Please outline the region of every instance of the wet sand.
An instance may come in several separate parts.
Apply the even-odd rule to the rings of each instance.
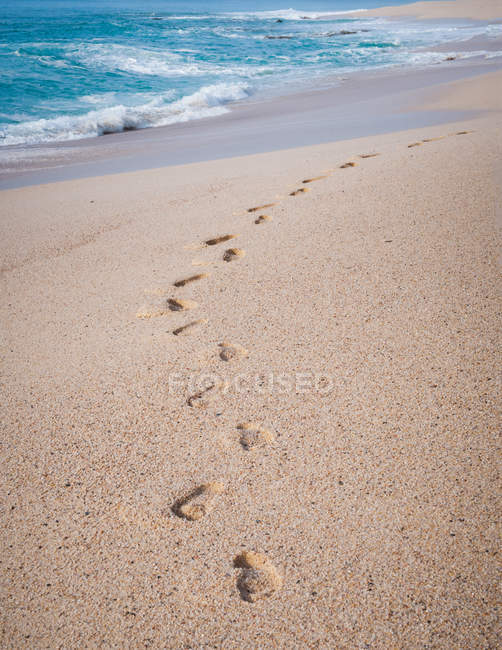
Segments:
[[[502,37],[490,37],[449,43],[437,47],[439,59],[436,65],[413,68],[402,67],[360,72],[326,81],[326,87],[300,88],[288,95],[233,104],[230,113],[221,116],[163,127],[113,134],[97,138],[28,146],[2,147],[0,151],[0,190],[30,185],[164,167],[269,152],[435,125],[465,118],[473,115],[464,109],[456,112],[417,108],[425,91],[502,69],[502,57],[473,56],[473,52],[502,51]]]

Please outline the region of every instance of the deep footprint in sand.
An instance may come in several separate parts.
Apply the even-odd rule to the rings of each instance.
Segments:
[[[182,287],[190,283],[209,277],[209,273],[200,273],[188,277],[184,279],[174,282],[174,286],[177,287]]]
[[[194,490],[188,495],[174,504],[173,511],[179,516],[192,521],[197,521],[212,511],[215,505],[216,497],[223,493],[225,487],[223,483],[219,482],[211,482],[200,486]]]
[[[273,218],[268,215],[261,215],[253,222],[258,225],[259,224],[271,221],[272,219]]]
[[[231,248],[226,250],[223,256],[223,260],[227,262],[230,262],[236,260],[245,256],[245,252],[243,249],[235,248]]]
[[[262,210],[277,205],[276,203],[271,203],[267,204],[263,204],[265,205],[258,206],[251,208],[250,208],[246,211],[250,213]]]
[[[266,555],[252,551],[244,551],[234,558],[234,567],[243,569],[237,581],[237,587],[243,600],[250,602],[255,602],[258,600],[272,596],[275,592],[281,588],[283,581],[282,577]]]
[[[173,335],[178,336],[183,333],[199,325],[207,324],[208,320],[204,318],[205,319],[200,319],[192,321],[188,323],[173,330]]]
[[[290,193],[290,196],[296,196],[300,194],[306,193],[306,192],[310,191],[310,188],[300,188],[296,190],[295,190]]]
[[[414,142],[416,143],[412,143],[408,145],[408,148],[416,147],[418,146],[422,146],[423,142]]]
[[[445,136],[437,136],[439,137],[426,138],[421,141],[424,143],[428,143],[441,140],[444,139]]]
[[[237,429],[241,431],[240,439],[240,443],[247,451],[257,448],[263,447],[274,442],[274,437],[272,433],[266,429],[255,423],[249,422],[238,424]]]
[[[229,361],[233,359],[237,359],[249,356],[248,355],[248,352],[242,345],[224,342],[218,345],[221,348],[220,353],[220,358],[225,361]]]
[[[302,183],[306,184],[321,180],[328,178],[328,176],[326,175],[323,175],[319,176],[306,179],[303,180]]]
[[[210,239],[206,240],[204,243],[208,246],[213,246],[230,240],[237,237],[239,235],[233,234],[227,234],[229,235],[225,235]]]
[[[355,167],[357,163],[355,162],[350,161],[345,163],[339,166],[341,167],[339,168],[343,169],[348,168]]]
[[[451,135],[464,135],[468,134],[473,133],[473,131],[469,131],[463,130],[465,131],[460,131],[453,134]]]
[[[210,384],[192,395],[187,399],[187,403],[190,407],[199,408],[206,408],[212,404],[227,388],[227,382],[215,383]]]
[[[199,305],[195,301],[186,299],[185,300],[177,299],[172,298],[168,300],[168,306],[171,311],[183,311],[193,309]]]
[[[370,153],[368,154],[362,154],[358,156],[362,159],[365,159],[375,157],[380,155],[380,153]]]

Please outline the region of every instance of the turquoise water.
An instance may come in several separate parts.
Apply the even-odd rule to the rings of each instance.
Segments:
[[[465,23],[435,25],[368,19],[361,10],[356,19],[349,19],[342,13],[326,16],[330,13],[378,6],[376,0],[303,1],[298,9],[281,9],[280,3],[239,1],[215,2],[190,2],[111,0],[98,2],[65,0],[0,0],[0,145],[25,144],[76,139],[125,130],[163,125],[218,115],[231,109],[231,103],[274,93],[286,93],[304,83],[336,83],[336,78],[355,70],[393,65],[427,65],[444,59],[445,54],[414,50],[450,40],[466,39],[477,34],[501,33],[501,26],[475,26]]]

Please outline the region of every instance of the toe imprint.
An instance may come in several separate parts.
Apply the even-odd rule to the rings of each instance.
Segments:
[[[237,556],[234,560],[234,566],[243,570],[237,582],[237,586],[242,598],[249,602],[254,602],[263,598],[269,597],[281,588],[283,580],[275,567],[265,555],[251,551],[244,551]]]
[[[180,311],[192,309],[198,306],[196,302],[191,300],[169,299],[168,301],[169,309],[172,311]]]
[[[199,520],[210,512],[214,508],[216,497],[224,491],[224,485],[220,482],[212,482],[200,486],[193,491],[188,495],[174,504],[173,509],[176,514],[189,520],[194,521]]]
[[[269,215],[261,215],[253,222],[256,224],[260,224],[269,221],[273,220],[272,219]]]
[[[220,354],[220,358],[225,361],[230,361],[231,359],[235,359],[242,358],[248,356],[248,352],[242,345],[223,342],[219,346],[221,349]]]
[[[223,256],[223,260],[227,262],[230,262],[239,258],[241,258],[245,256],[245,252],[243,249],[235,248],[231,248],[226,250]]]
[[[341,165],[340,168],[343,169],[353,167],[355,167],[357,163],[353,162],[349,161],[351,162],[347,162]]]
[[[192,282],[197,281],[201,279],[207,278],[209,274],[205,273],[199,273],[201,274],[196,274],[188,277],[184,279],[174,282],[174,286],[177,287],[182,287]]]
[[[190,322],[173,330],[173,334],[177,336],[184,332],[185,332],[189,329],[193,328],[193,327],[201,324],[205,324],[209,321],[206,319],[199,319]]]
[[[241,431],[240,442],[243,447],[248,450],[270,444],[274,441],[274,437],[272,433],[259,425],[254,423],[246,422],[238,425],[237,428]]]
[[[209,239],[204,242],[207,246],[213,246],[230,240],[238,236],[234,234],[227,234],[229,235],[220,236],[215,238]]]
[[[247,211],[251,213],[254,212],[259,211],[266,208],[275,206],[277,204],[275,203],[268,203],[270,204],[265,204],[260,206],[252,207],[254,208],[249,208]]]

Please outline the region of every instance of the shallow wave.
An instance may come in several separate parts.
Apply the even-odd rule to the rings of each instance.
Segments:
[[[184,60],[182,56],[174,52],[150,50],[145,48],[115,44],[85,44],[75,48],[71,45],[67,49],[67,56],[86,64],[86,66],[113,71],[131,72],[138,74],[162,76],[198,76],[210,73],[207,65]]]
[[[216,75],[254,77],[268,71],[269,66],[256,67],[242,64],[229,65],[191,60],[187,57],[177,52],[162,50],[156,50],[116,44],[86,44],[78,47],[68,46],[67,51],[67,56],[89,67],[100,68],[107,71],[131,73],[161,77],[179,77],[183,78]],[[186,55],[190,55],[189,51],[184,50]]]
[[[166,101],[166,96],[159,97],[145,104],[134,106],[117,105],[92,111],[80,116],[60,116],[55,118],[30,121],[14,125],[8,125],[0,131],[0,146],[54,142],[79,139],[130,130],[159,126],[220,115],[228,111],[226,104],[243,99],[249,95],[249,86],[244,83],[229,84],[221,83],[203,87],[196,92],[173,102]],[[172,95],[167,92],[167,100]]]
[[[266,19],[299,20],[316,20],[325,18],[328,19],[332,16],[364,12],[368,10],[363,8],[343,11],[332,11],[316,12],[299,10],[292,8],[287,9],[266,11],[246,12],[231,12],[223,15],[235,18],[242,19],[249,18]]]

